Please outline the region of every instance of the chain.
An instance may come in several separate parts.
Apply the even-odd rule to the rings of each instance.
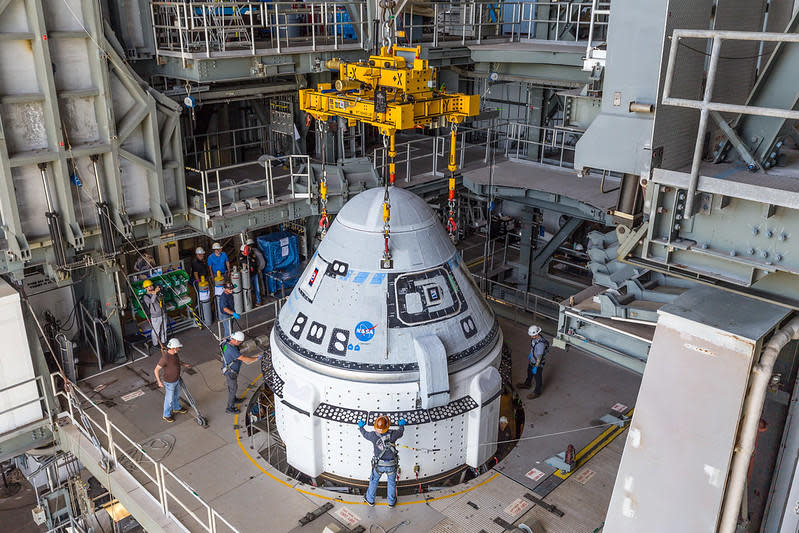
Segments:
[[[392,257],[389,245],[390,233],[390,209],[389,182],[385,179],[384,186],[383,220],[384,222],[383,230],[384,236],[384,251],[382,261],[383,268],[391,268]]]
[[[448,213],[447,228],[450,239],[454,244],[455,241],[455,234],[457,231],[457,224],[455,220],[455,171],[458,169],[455,163],[456,155],[457,124],[453,122],[451,125],[450,142],[450,161],[448,167],[449,172],[448,189]]]
[[[325,238],[329,224],[329,220],[327,212],[327,183],[326,160],[326,146],[327,130],[322,120],[317,119],[317,128],[320,133],[322,154],[321,152],[321,165],[322,175],[320,185],[320,193],[321,215],[319,225],[321,232],[321,238]]]

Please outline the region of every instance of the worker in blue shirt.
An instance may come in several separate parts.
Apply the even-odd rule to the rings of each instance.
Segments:
[[[399,430],[390,430],[390,421],[387,416],[381,415],[374,420],[374,432],[369,432],[364,429],[365,421],[359,420],[357,424],[363,437],[373,443],[374,453],[372,460],[372,469],[368,488],[364,499],[370,506],[374,506],[378,483],[384,473],[387,477],[387,497],[389,507],[395,507],[397,499],[396,483],[398,467],[398,453],[395,442],[404,435],[405,418],[400,418],[398,422]]]
[[[245,337],[243,332],[236,330],[222,346],[222,351],[224,360],[223,365],[223,373],[225,374],[228,391],[228,397],[226,411],[228,413],[235,414],[241,412],[237,405],[245,399],[237,396],[237,378],[242,362],[249,363],[257,361],[258,357],[251,357],[240,354],[239,347],[244,341]]]
[[[211,280],[215,279],[217,272],[221,272],[222,276],[228,277],[230,269],[229,259],[226,253],[222,250],[222,245],[215,241],[212,246],[213,253],[207,259],[209,274],[210,275],[209,279]]]
[[[541,396],[543,367],[545,363],[545,358],[549,348],[549,343],[541,334],[541,328],[536,325],[531,325],[528,329],[528,334],[531,338],[531,348],[528,357],[528,363],[527,376],[525,382],[517,385],[518,388],[530,388],[532,380],[535,379],[535,388],[533,393],[527,395],[528,399],[533,399]]]
[[[218,319],[222,322],[224,330],[224,336],[228,337],[231,331],[230,318],[239,319],[240,315],[235,312],[234,300],[232,295],[234,287],[233,283],[229,281],[225,283],[225,285],[223,293],[217,297],[217,310]]]

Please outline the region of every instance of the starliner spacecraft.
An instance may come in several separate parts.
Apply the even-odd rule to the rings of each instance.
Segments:
[[[498,371],[503,337],[497,321],[437,217],[421,198],[402,189],[391,187],[391,242],[393,269],[380,269],[384,250],[383,189],[372,189],[355,196],[344,206],[280,312],[271,334],[272,368],[266,378],[276,396],[276,424],[286,446],[288,463],[313,478],[321,475],[340,480],[368,480],[373,446],[358,433],[357,421],[363,419],[369,425],[382,413],[395,425],[401,417],[407,420],[405,435],[400,441],[400,480],[440,478],[468,466],[479,467],[495,453],[501,381]]]

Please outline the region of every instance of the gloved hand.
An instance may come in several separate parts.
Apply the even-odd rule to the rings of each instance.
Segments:
[[[239,314],[234,312],[231,316],[233,316],[231,317],[237,320],[241,317],[240,316]]]
[[[398,422],[398,425],[401,427],[406,425],[407,423],[407,422],[404,418],[400,418]]]
[[[359,428],[363,428],[365,425],[366,424],[364,420],[358,420],[357,424]]]

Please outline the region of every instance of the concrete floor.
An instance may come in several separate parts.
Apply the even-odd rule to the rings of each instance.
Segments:
[[[189,330],[179,335],[185,346],[181,357],[194,366],[195,373],[182,376],[209,422],[207,429],[198,425],[191,414],[179,415],[171,425],[161,420],[162,391],[153,387],[154,355],[82,383],[85,392],[105,384],[101,391],[93,394],[95,401],[102,402],[116,425],[174,473],[241,531],[298,531],[298,519],[330,500],[334,506],[326,515],[303,527],[302,531],[321,532],[325,525],[346,516],[367,528],[374,523],[387,529],[406,519],[410,522],[397,531],[498,532],[504,529],[493,521],[498,517],[512,523],[539,513],[543,524],[551,524],[549,531],[590,532],[602,523],[611,492],[623,445],[623,435],[589,461],[586,467],[596,473],[582,484],[570,477],[545,498],[565,512],[563,519],[535,507],[523,498],[554,470],[543,462],[572,443],[578,450],[601,432],[603,428],[589,428],[616,403],[633,406],[641,377],[574,349],[566,353],[555,348],[550,351],[544,376],[544,394],[536,400],[525,399],[526,423],[522,440],[496,468],[462,486],[424,494],[400,497],[400,505],[392,510],[381,504],[374,508],[364,505],[360,497],[335,493],[304,485],[279,473],[257,454],[258,441],[252,449],[240,416],[224,414],[226,392],[214,339],[204,330]],[[513,354],[514,382],[522,381],[528,347],[527,325],[500,319],[502,327]],[[240,391],[251,395],[260,379],[259,364],[245,365],[239,377]],[[175,482],[169,488],[195,511],[202,505]],[[545,473],[537,482],[525,476],[533,467]],[[120,396],[139,390],[144,393],[126,402]],[[186,511],[171,509],[178,516],[186,517]]]

